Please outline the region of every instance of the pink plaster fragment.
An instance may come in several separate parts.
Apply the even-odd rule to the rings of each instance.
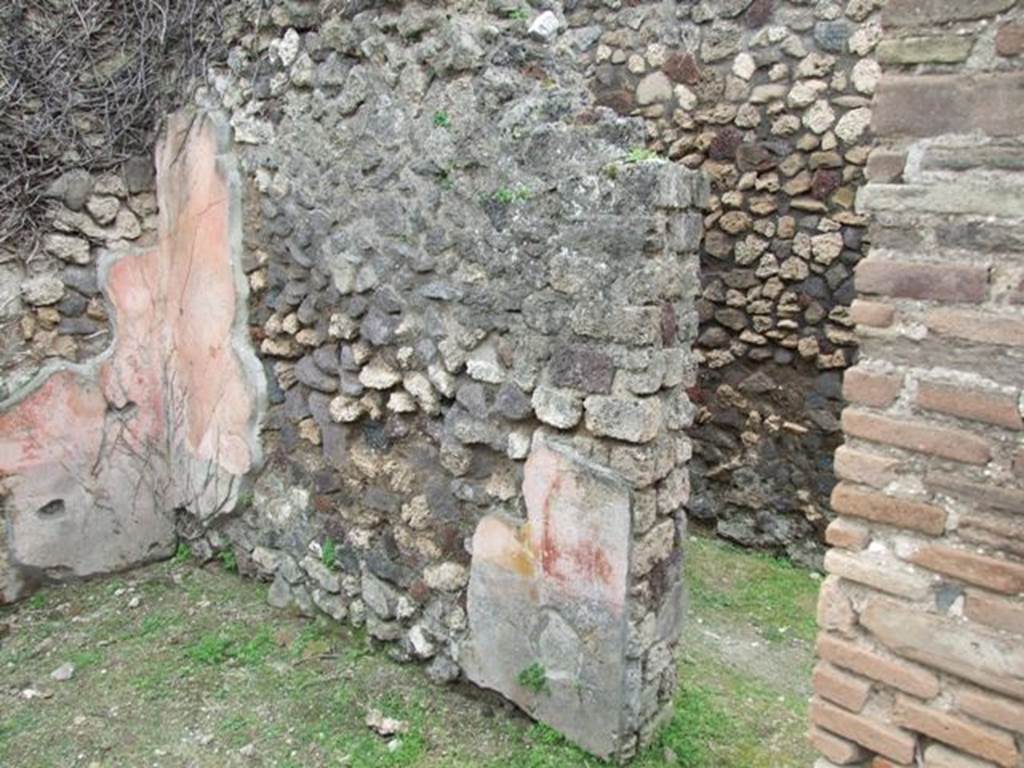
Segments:
[[[260,454],[256,426],[263,384],[238,311],[246,287],[238,275],[238,184],[223,134],[209,117],[173,116],[157,152],[157,191],[160,214],[158,243],[147,250],[123,255],[107,269],[104,285],[116,331],[112,352],[87,364],[55,370],[41,384],[0,413],[0,475],[6,497],[8,568],[20,570],[19,579],[0,574],[0,602],[18,597],[13,592],[34,579],[112,571],[170,553],[175,542],[174,509],[184,507],[201,518],[233,504],[238,484],[232,479],[249,471]]]

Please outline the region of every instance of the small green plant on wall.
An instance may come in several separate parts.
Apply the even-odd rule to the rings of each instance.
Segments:
[[[230,573],[238,573],[238,565],[236,555],[232,549],[226,549],[219,552],[219,557],[225,570]]]
[[[434,126],[437,127],[446,129],[451,127],[451,117],[445,110],[440,110],[434,113],[432,120]]]
[[[629,151],[625,158],[625,162],[629,164],[635,164],[654,161],[661,159],[657,153],[649,149],[641,147],[635,147]]]
[[[514,203],[527,201],[531,198],[532,194],[529,189],[522,186],[516,187],[504,187],[500,188],[494,193],[493,197],[495,201],[504,205],[509,205]]]
[[[336,545],[333,539],[327,538],[322,546],[322,561],[325,566],[333,570],[337,568],[336,553]]]
[[[184,542],[179,542],[173,560],[174,564],[182,564],[188,561],[191,556],[191,551],[189,545]]]
[[[548,684],[547,674],[543,665],[535,661],[520,672],[517,678],[520,685],[536,694],[546,693],[550,695],[550,688]]]

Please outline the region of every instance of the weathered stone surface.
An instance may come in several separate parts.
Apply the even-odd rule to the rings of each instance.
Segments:
[[[22,296],[25,302],[34,306],[49,306],[57,303],[64,296],[64,285],[60,278],[53,274],[41,274],[24,281],[21,287]]]
[[[1009,136],[1018,134],[1024,115],[1024,73],[1010,72],[997,74],[961,75],[917,75],[913,76],[891,75],[883,79],[878,88],[873,111],[872,131],[878,136],[936,136],[944,134],[967,134],[980,131],[992,136]]]
[[[1001,26],[996,36],[996,50],[999,55],[1007,57],[1015,57],[1024,54],[1024,23],[1014,22],[1010,22]]]
[[[251,352],[237,298],[245,293],[241,276],[238,183],[223,131],[209,117],[191,121],[181,114],[173,119],[156,158],[162,223],[158,246],[147,253],[122,257],[108,268],[105,284],[118,321],[113,353],[84,367],[61,369],[5,407],[0,415],[0,468],[7,496],[7,567],[40,578],[58,579],[118,570],[171,553],[175,540],[173,511],[176,507],[205,518],[235,505],[239,479],[260,456],[254,427],[262,396],[262,376]],[[6,601],[20,596],[15,590],[1,595]]]
[[[596,395],[587,398],[584,403],[585,413],[585,424],[590,431],[597,435],[606,436],[634,443],[647,443],[657,436],[662,420],[662,409],[661,400],[657,398],[630,398]]]
[[[951,63],[963,61],[968,57],[973,46],[973,38],[948,34],[924,37],[897,38],[883,41],[876,49],[876,57],[884,64]]]
[[[626,607],[631,531],[630,493],[624,483],[609,471],[590,463],[557,444],[538,436],[526,466],[523,488],[529,521],[522,529],[503,517],[486,516],[474,535],[468,603],[470,636],[460,661],[468,677],[476,683],[497,690],[597,755],[614,756],[624,745],[625,725],[621,719],[626,705],[625,668]],[[533,691],[519,680],[525,669],[532,669],[540,682]]]
[[[973,0],[969,3],[959,2],[955,0],[891,0],[885,6],[883,14],[884,25],[892,27],[938,25],[950,22],[966,21],[993,16],[1012,7],[1017,0]]]
[[[1017,186],[995,183],[987,185],[972,185],[960,183],[926,184],[872,184],[862,188],[857,197],[858,208],[861,212],[870,213],[899,209],[905,212],[912,212],[959,215],[972,215],[1014,218],[1024,209],[1024,192]]]
[[[1024,700],[1024,647],[1009,636],[955,619],[919,612],[884,598],[873,597],[860,615],[860,622],[896,654],[961,677],[991,690],[997,691]]]

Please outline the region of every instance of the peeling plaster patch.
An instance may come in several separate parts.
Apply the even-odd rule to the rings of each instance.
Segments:
[[[459,659],[469,678],[483,687],[494,688],[539,719],[555,727],[588,750],[603,757],[617,754],[629,729],[622,719],[629,699],[626,656],[627,598],[631,533],[631,504],[628,486],[613,473],[538,435],[525,468],[523,490],[529,518],[524,526],[496,514],[483,518],[474,535],[468,602],[470,637]],[[530,667],[544,675],[543,685],[525,686],[520,675]]]
[[[261,460],[257,428],[265,397],[263,376],[247,339],[245,313],[246,282],[241,271],[240,187],[226,129],[215,118],[180,113],[172,117],[157,153],[160,220],[158,244],[147,250],[124,254],[103,264],[101,274],[117,330],[113,348],[85,365],[59,365],[41,373],[25,392],[0,406],[0,476],[5,496],[4,551],[0,556],[0,603],[18,598],[35,582],[114,571],[169,555],[174,549],[176,509],[206,518],[234,507],[241,477]]]

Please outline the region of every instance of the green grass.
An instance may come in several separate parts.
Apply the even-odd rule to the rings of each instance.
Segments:
[[[768,640],[777,641],[792,637],[812,643],[816,632],[815,611],[819,582],[809,572],[794,566],[785,560],[743,550],[720,541],[691,536],[686,552],[688,580],[692,608],[695,612],[749,622]]]
[[[53,697],[28,701],[10,695],[0,706],[0,764],[29,768],[74,764],[127,765],[160,764],[228,766],[251,765],[238,751],[251,743],[262,766],[355,766],[359,768],[597,768],[605,764],[582,752],[553,730],[499,704],[495,696],[432,685],[417,665],[398,665],[366,633],[325,620],[307,621],[265,605],[266,585],[241,579],[220,569],[172,561],[117,578],[44,591],[39,599],[0,611],[0,621],[10,622],[13,630],[0,647],[0,689],[34,686]],[[775,559],[746,553],[719,542],[697,538],[688,542],[688,578],[693,596],[679,666],[680,686],[672,719],[634,764],[640,768],[806,768],[813,760],[804,737],[807,675],[810,663],[809,637],[816,584],[806,573]],[[734,632],[739,637],[769,638],[750,655],[770,671],[721,650],[719,635]],[[382,738],[364,724],[371,707],[406,723],[405,733]],[[53,684],[48,673],[68,660],[81,671],[68,683]],[[524,680],[546,684],[544,668],[525,659]],[[125,608],[134,596],[143,596],[138,609]]]

